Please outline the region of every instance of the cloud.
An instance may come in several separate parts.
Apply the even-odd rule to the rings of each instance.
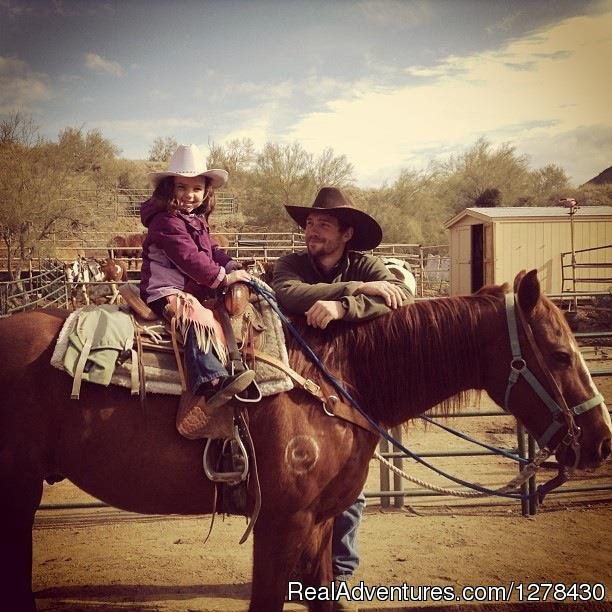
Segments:
[[[16,110],[27,111],[33,111],[37,103],[51,97],[51,91],[48,85],[48,79],[46,75],[34,72],[30,69],[27,63],[16,58],[0,56],[0,113],[8,113]]]
[[[572,180],[577,184],[582,184],[595,176],[611,164],[612,140],[612,125],[595,125],[583,126],[547,137],[535,135],[520,142],[520,152],[528,154],[534,166],[539,167],[554,163],[565,169]]]
[[[21,17],[36,18],[46,18],[51,16],[70,17],[74,17],[83,15],[96,16],[103,16],[113,14],[116,10],[109,2],[88,0],[88,2],[84,2],[77,0],[65,1],[67,0],[54,0],[51,2],[42,3],[35,1],[26,1],[0,0],[0,14],[5,13],[12,21]]]
[[[543,159],[543,151],[549,148],[548,163],[554,162],[556,151],[552,143],[582,126],[610,126],[610,109],[612,105],[612,89],[607,84],[612,54],[612,11],[603,14],[574,17],[522,38],[508,42],[501,49],[465,56],[451,56],[431,67],[406,66],[407,84],[384,88],[374,79],[368,88],[362,83],[349,94],[334,97],[318,110],[303,117],[292,126],[288,138],[302,142],[314,154],[329,146],[346,154],[355,166],[357,175],[391,178],[398,168],[409,166],[426,167],[430,159],[425,158],[421,151],[447,151],[468,146],[483,135],[495,144],[510,140],[520,149],[523,141]],[[591,157],[581,161],[582,166],[600,164],[593,147],[584,152]]]
[[[537,69],[537,63],[534,61],[527,61],[525,62],[516,63],[510,62],[504,62],[504,66],[512,70],[525,71],[532,71]]]
[[[520,12],[516,12],[518,13],[511,14],[503,18],[490,26],[486,27],[486,32],[490,34],[495,34],[499,32],[505,33],[511,31],[517,22],[524,15]]]
[[[97,54],[93,53],[87,53],[85,56],[85,63],[86,67],[97,72],[104,72],[119,77],[125,76],[124,70],[119,63],[108,60]]]
[[[10,0],[0,0],[0,12],[6,14],[10,19],[14,19],[20,16],[29,12],[27,7],[20,3],[11,2]]]
[[[363,0],[357,4],[356,9],[362,12],[365,18],[380,25],[396,28],[410,28],[421,24],[430,19],[433,12],[431,4],[423,0],[414,0],[410,3],[403,0]]]
[[[141,119],[104,120],[88,122],[88,127],[100,129],[104,132],[115,134],[121,134],[126,133],[147,140],[157,137],[161,134],[170,133],[175,130],[188,128],[193,129],[206,127],[206,123],[202,121],[190,118],[176,117],[162,117],[150,119]]]

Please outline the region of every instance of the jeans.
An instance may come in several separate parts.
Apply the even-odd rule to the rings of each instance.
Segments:
[[[190,391],[194,394],[199,395],[203,394],[207,384],[214,379],[227,377],[228,373],[226,369],[221,363],[214,353],[211,346],[208,351],[204,352],[199,348],[195,332],[193,325],[190,325],[184,342],[184,357],[187,385]],[[147,304],[162,320],[164,309],[168,300],[164,297]]]
[[[337,516],[334,521],[332,539],[332,566],[333,574],[335,579],[346,580],[350,578],[359,565],[359,558],[357,542],[357,533],[365,505],[365,497],[362,491],[355,502],[341,514]]]
[[[184,356],[187,384],[192,393],[198,395],[202,395],[208,383],[215,379],[228,377],[228,373],[226,369],[221,363],[212,350],[212,344],[206,353],[199,348],[193,324],[188,329],[184,344]]]

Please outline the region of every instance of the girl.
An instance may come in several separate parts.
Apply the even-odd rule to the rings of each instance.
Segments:
[[[227,362],[227,351],[222,329],[209,310],[201,305],[200,300],[214,297],[217,289],[224,289],[235,282],[250,280],[249,274],[240,268],[240,264],[230,258],[210,235],[208,218],[214,208],[214,190],[227,182],[228,174],[225,170],[215,169],[207,170],[205,156],[195,145],[180,145],[170,160],[168,171],[153,173],[149,176],[155,188],[152,197],[141,206],[141,222],[149,230],[143,245],[140,291],[142,298],[158,316],[162,317],[169,312],[175,313],[183,332],[186,376],[189,391],[195,395],[205,396],[207,406],[213,409],[227,402],[236,394],[245,390],[254,379],[254,371],[248,370],[230,376],[225,366]]]

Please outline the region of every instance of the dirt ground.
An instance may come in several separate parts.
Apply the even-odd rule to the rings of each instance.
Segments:
[[[536,516],[522,517],[518,502],[463,500],[452,497],[416,497],[423,490],[408,483],[404,487],[416,494],[407,496],[402,509],[381,509],[380,498],[371,498],[358,536],[362,562],[352,584],[372,586],[429,586],[452,587],[457,596],[463,587],[494,586],[514,587],[510,603],[495,605],[493,595],[478,607],[463,601],[435,601],[431,595],[422,601],[375,601],[359,603],[360,609],[401,609],[431,606],[431,610],[479,609],[524,610],[528,594],[532,597],[528,609],[557,610],[561,603],[553,598],[554,585],[545,599],[545,584],[600,584],[593,591],[598,599],[603,595],[604,603],[579,603],[566,597],[563,609],[612,610],[612,537],[609,526],[612,515],[612,496],[609,491],[551,494]],[[252,540],[241,546],[238,542],[246,525],[243,517],[217,518],[210,540],[204,544],[210,518],[150,517],[104,508],[94,509],[39,510],[34,529],[34,589],[40,610],[92,610],[237,611],[248,608]],[[471,481],[498,487],[514,475],[515,467],[506,460],[488,456],[431,459],[433,463]],[[447,423],[486,441],[511,448],[515,440],[513,421],[506,417],[479,417],[471,419],[449,419]],[[473,448],[430,426],[414,425],[403,438],[414,451]],[[43,503],[52,504],[92,500],[65,481],[45,488]],[[563,488],[612,484],[612,469],[608,463],[596,480],[591,473]],[[372,463],[366,491],[380,491],[378,463]],[[595,380],[609,405],[612,401],[612,376]],[[443,484],[429,473],[406,463],[409,473]],[[302,604],[287,603],[285,610],[305,610]],[[482,409],[491,407],[485,400]]]

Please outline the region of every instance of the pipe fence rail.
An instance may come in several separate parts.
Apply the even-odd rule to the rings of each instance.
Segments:
[[[412,499],[427,497],[436,497],[446,500],[452,499],[452,494],[430,490],[416,485],[408,489],[403,487],[403,479],[384,464],[379,463],[379,477],[380,489],[375,491],[366,489],[365,496],[369,499],[379,499],[381,508],[401,508]],[[580,477],[550,492],[549,495],[561,495],[571,493],[604,493],[609,496],[612,489],[612,474]],[[516,446],[502,449],[530,461],[535,457],[537,445],[534,438],[528,434],[522,425],[517,424],[514,434],[516,438]],[[498,453],[488,450],[462,450],[444,448],[418,452],[419,457],[427,458],[498,457]],[[380,440],[379,451],[382,457],[391,461],[393,466],[409,473],[417,465],[401,452],[391,451],[388,440]],[[449,418],[462,420],[489,417],[512,419],[511,415],[501,410],[477,410],[473,408],[454,414]],[[537,514],[538,504],[536,499],[528,500],[519,500],[523,516]],[[534,475],[522,486],[521,491],[524,495],[535,493],[538,483],[538,475]],[[501,488],[516,475],[507,469],[508,476],[507,481],[498,481],[486,485],[489,489]],[[391,435],[403,444],[403,427],[397,427],[390,430]],[[442,419],[450,416],[437,413],[435,408],[425,414],[431,417]],[[470,498],[470,501],[485,499],[489,502],[500,503],[501,498],[489,497]],[[539,472],[542,483],[549,479],[550,470],[544,469]],[[447,488],[451,491],[460,492],[465,489],[452,485]],[[435,479],[436,486],[440,486],[440,479]],[[424,480],[429,480],[428,476],[420,477]],[[518,472],[523,468],[519,463]],[[418,434],[417,438],[428,434]],[[512,504],[507,499],[503,503]],[[411,467],[405,468],[406,462]],[[424,473],[421,468],[418,473]]]
[[[71,291],[77,284],[66,282],[62,263],[56,260],[40,260],[38,270],[33,269],[17,280],[0,282],[0,314],[6,316],[25,310],[48,305],[69,307]],[[366,497],[379,499],[382,507],[389,507],[392,502],[395,507],[402,507],[408,499],[446,495],[414,487],[405,490],[398,475],[381,465],[377,490],[366,489]],[[608,495],[612,488],[612,479],[606,475],[587,480],[580,480],[564,486],[552,493],[595,492]],[[450,447],[421,453],[424,457],[474,457],[494,455],[492,451],[458,449]],[[508,450],[526,458],[533,457],[536,442],[519,427],[516,431],[516,446]],[[503,411],[469,409],[453,415],[452,418],[509,418]],[[397,467],[403,469],[405,461],[401,454],[390,451],[387,441],[381,441],[380,453]],[[595,338],[609,338],[612,334],[610,329],[598,331],[576,333],[578,340],[591,340]],[[592,376],[612,376],[612,368],[589,365]],[[537,505],[522,501],[523,514],[534,514],[537,510]],[[536,476],[525,485],[528,491],[536,491]],[[402,438],[402,429],[395,429],[392,433],[400,442]],[[398,255],[399,248],[412,247],[416,245],[388,245],[396,247],[394,255]],[[96,287],[110,285],[103,282],[93,282],[85,285]],[[593,346],[580,346],[583,352],[593,351]],[[605,361],[607,354],[604,349],[598,362]],[[433,409],[428,416],[442,417]],[[249,245],[242,244],[234,248],[253,248]],[[586,298],[595,294],[583,292],[582,296]],[[491,489],[506,483],[502,482],[495,485],[488,485]],[[280,235],[278,240],[287,240],[287,235]],[[594,292],[599,296],[609,294],[606,292]],[[287,244],[275,248],[287,248]],[[271,249],[276,247],[266,246]]]
[[[427,246],[411,243],[385,243],[368,252],[384,258],[395,258],[407,262],[417,282],[417,296],[448,295],[450,260],[448,253],[448,245],[439,245]],[[140,269],[142,245],[138,244],[131,246],[118,246],[112,242],[120,232],[110,231],[108,232],[84,232],[77,238],[59,238],[55,237],[40,242],[37,246],[39,252],[48,254],[64,262],[70,262],[80,257],[103,259],[109,257],[120,259],[126,262],[130,270],[136,271]],[[300,251],[305,248],[304,234],[295,232],[223,232],[215,235],[229,255],[240,261],[255,260],[265,262],[273,262],[283,255]],[[143,232],[126,232],[121,235],[126,238],[133,237],[142,239]],[[6,267],[6,252],[0,249],[0,266]],[[40,265],[41,255],[36,254],[30,265]]]
[[[19,279],[7,281],[0,281],[0,316],[7,316],[19,312],[41,307],[55,306],[60,307],[68,307],[69,303],[68,296],[68,290],[62,262],[47,260],[41,263],[41,268],[35,273],[31,270]]]
[[[572,286],[567,290],[575,292],[577,284],[589,284],[594,283],[612,285],[612,244],[602,246],[584,249],[574,250],[561,253],[562,291],[566,292],[566,287],[568,283]],[[603,250],[608,250],[605,254],[609,261],[588,261],[594,255]],[[581,274],[588,274],[588,276],[577,276],[577,272]]]
[[[151,188],[119,188],[111,190],[78,190],[75,196],[79,201],[115,217],[139,217],[141,204],[151,197]],[[226,192],[217,192],[216,199],[215,215],[226,216],[238,213],[238,203],[236,198],[233,194]]]

